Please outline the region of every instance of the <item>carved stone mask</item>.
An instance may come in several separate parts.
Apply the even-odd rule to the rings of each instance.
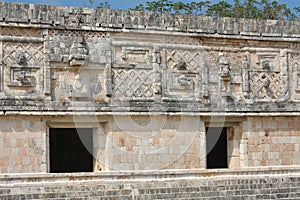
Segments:
[[[21,72],[18,72],[17,76],[19,81],[20,79],[21,81],[25,79],[26,75],[26,72],[24,71],[20,71]]]
[[[25,52],[21,51],[18,51],[16,54],[16,60],[17,64],[22,65],[26,64],[27,60],[26,57]]]

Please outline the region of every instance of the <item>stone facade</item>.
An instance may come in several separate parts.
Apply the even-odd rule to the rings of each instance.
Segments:
[[[299,80],[300,68],[300,22],[266,20],[262,21],[242,19],[221,18],[126,11],[32,5],[0,2],[0,138],[0,173],[50,172],[49,152],[51,148],[49,140],[50,128],[91,128],[93,137],[93,171],[200,169],[207,169],[206,134],[206,127],[225,127],[227,131],[227,154],[228,168],[244,168],[251,167],[300,165],[300,131],[299,122],[300,84]]]

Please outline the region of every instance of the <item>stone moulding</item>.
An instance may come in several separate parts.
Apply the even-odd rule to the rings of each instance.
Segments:
[[[299,28],[300,22],[268,20],[260,21],[250,19],[220,18],[204,16],[178,15],[175,16],[170,14],[132,11],[100,9],[79,8],[38,5],[1,2],[0,21],[7,23],[15,23],[37,25],[46,25],[59,27],[82,28],[86,29],[95,27],[112,28],[123,29],[121,28],[136,29],[146,29],[184,32],[205,33],[218,33],[222,35],[260,36],[265,37],[299,37],[300,33]],[[17,14],[14,12],[18,10]]]
[[[55,182],[68,181],[72,182],[75,181],[114,181],[137,180],[143,179],[144,180],[171,179],[169,180],[175,179],[190,178],[195,179],[195,177],[201,179],[205,179],[209,178],[214,177],[214,180],[222,179],[226,176],[226,179],[235,178],[238,176],[240,178],[258,177],[265,176],[286,176],[299,175],[299,167],[288,166],[284,167],[280,166],[276,167],[273,167],[263,167],[255,168],[255,167],[240,169],[211,169],[209,170],[205,169],[183,170],[163,170],[159,171],[155,170],[131,171],[108,172],[92,173],[70,173],[54,174],[36,173],[22,174],[18,173],[14,174],[6,174],[0,175],[0,184],[15,184],[34,183],[47,182],[51,183]]]

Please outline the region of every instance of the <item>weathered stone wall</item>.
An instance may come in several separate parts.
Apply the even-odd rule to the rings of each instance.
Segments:
[[[45,123],[42,123],[40,117],[31,117],[23,118],[25,117],[5,116],[0,116],[0,136],[1,140],[0,145],[0,173],[23,173],[46,172],[46,128]]]
[[[48,129],[54,127],[93,128],[94,171],[179,169],[206,168],[205,134],[207,127],[227,127],[228,162],[229,168],[287,165],[298,165],[299,161],[298,129],[297,118],[300,106],[299,60],[300,56],[299,22],[266,20],[262,21],[201,16],[175,15],[126,11],[32,5],[0,2],[0,106],[1,114],[0,172],[5,173],[38,172],[49,172],[49,152]]]
[[[108,166],[108,170],[118,171],[127,170],[151,170],[174,169],[182,169],[205,168],[205,159],[199,157],[205,157],[205,152],[201,152],[200,147],[200,137],[204,137],[205,130],[199,128],[199,121],[197,118],[185,117],[168,117],[164,116],[160,117],[154,117],[132,116],[131,118],[125,117],[121,117],[115,118],[115,126],[107,133],[107,141],[106,152],[107,156],[105,161]]]
[[[295,165],[299,165],[300,152],[299,148],[300,136],[300,132],[299,117],[270,117],[268,118],[254,117],[248,119],[244,126],[244,139],[246,143],[245,150],[248,152],[246,156],[249,160],[244,162],[250,166],[262,166]]]

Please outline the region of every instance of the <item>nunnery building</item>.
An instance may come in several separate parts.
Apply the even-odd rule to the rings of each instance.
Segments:
[[[300,22],[293,21],[257,20],[128,11],[50,6],[0,2],[0,199],[300,199]]]

